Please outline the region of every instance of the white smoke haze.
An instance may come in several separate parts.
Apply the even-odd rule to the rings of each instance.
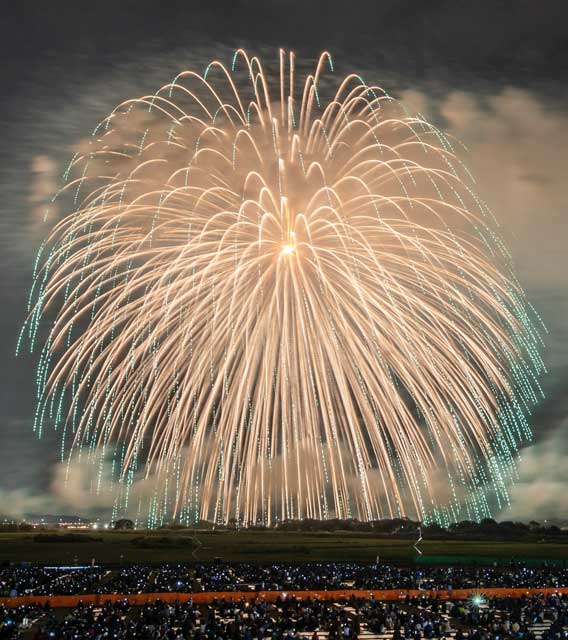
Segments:
[[[568,420],[564,420],[562,424],[543,441],[528,448],[523,452],[519,467],[519,479],[511,489],[511,507],[505,510],[500,514],[502,518],[515,519],[526,521],[532,518],[543,519],[554,517],[564,518],[568,512],[568,466],[566,462],[568,455],[567,440],[565,434],[568,427]]]
[[[118,479],[112,470],[112,461],[110,455],[106,460],[90,459],[85,455],[81,456],[76,455],[68,462],[58,462],[52,470],[52,479],[48,491],[33,493],[26,489],[17,489],[9,491],[0,491],[0,514],[15,517],[22,517],[28,514],[75,514],[86,517],[98,514],[109,515],[117,497],[117,485]],[[128,517],[144,524],[148,516],[147,507],[150,500],[155,494],[155,486],[161,484],[163,479],[160,475],[146,470],[138,473],[128,490],[129,497],[127,506],[119,501],[116,502],[116,517]],[[430,479],[431,492],[441,501],[449,501],[452,497],[449,490],[446,473],[439,467],[432,472]],[[269,472],[271,482],[277,485],[285,479],[282,456],[275,456]],[[310,452],[308,446],[302,452],[302,459],[306,461],[306,469],[317,462],[316,458],[310,459]],[[379,471],[375,469],[369,472],[369,482],[375,482],[380,486],[382,482]],[[352,477],[348,486],[355,495],[359,488]],[[214,521],[219,519],[219,515],[212,512],[204,515],[207,520]],[[295,476],[287,481],[292,488],[299,480]],[[333,518],[339,516],[331,508],[327,516]],[[411,510],[413,504],[407,496],[406,507]],[[458,487],[458,495],[460,499],[464,497]],[[385,498],[384,490],[380,497]],[[236,498],[233,492],[232,501]]]
[[[565,389],[564,371],[568,357],[568,333],[566,325],[568,314],[568,254],[566,242],[568,235],[566,172],[568,165],[568,112],[565,105],[550,103],[527,90],[506,88],[494,94],[481,97],[461,91],[450,93],[432,109],[444,118],[447,130],[467,146],[468,152],[462,156],[477,182],[478,193],[486,200],[502,226],[502,234],[513,255],[521,283],[546,324],[549,334],[544,336],[546,346],[545,357],[549,372],[542,385],[556,395],[558,387]],[[511,506],[496,514],[501,518],[519,518],[566,516],[568,512],[568,474],[567,455],[568,414],[550,424],[538,410],[532,423],[536,443],[523,449],[519,463],[519,480],[510,490]],[[433,104],[424,93],[414,92],[402,96],[424,112]]]
[[[32,177],[31,190],[29,199],[34,211],[36,219],[40,224],[45,221],[48,205],[51,199],[56,192],[58,184],[58,169],[57,164],[53,159],[46,155],[39,155],[32,158],[31,169]],[[51,214],[55,213],[53,206]]]
[[[29,514],[35,514],[58,513],[61,506],[54,495],[48,492],[31,492],[27,489],[22,489],[4,490],[0,490],[0,515],[16,518],[22,518]]]

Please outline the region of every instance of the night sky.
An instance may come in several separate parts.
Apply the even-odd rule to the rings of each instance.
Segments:
[[[311,60],[324,48],[332,52],[339,73],[355,70],[371,83],[378,84],[462,140],[469,151],[462,156],[477,180],[477,192],[487,201],[502,225],[501,232],[514,257],[520,281],[547,327],[545,361],[549,372],[542,381],[547,396],[533,415],[534,442],[522,451],[517,484],[511,488],[512,504],[498,518],[568,518],[568,193],[568,6],[564,1],[530,0],[393,0],[355,1],[223,0],[215,2],[100,1],[92,2],[8,2],[1,17],[0,49],[2,53],[0,115],[3,142],[0,146],[0,299],[2,303],[0,342],[0,513],[57,512],[88,514],[107,511],[105,501],[89,493],[89,480],[78,473],[65,485],[59,459],[58,436],[48,433],[40,442],[32,432],[34,405],[34,359],[14,356],[17,337],[23,319],[35,252],[59,213],[51,211],[46,221],[43,213],[75,148],[119,101],[155,90],[185,68],[202,70],[213,56],[229,62],[234,48],[241,47],[275,60],[279,46],[295,49],[299,58]]]

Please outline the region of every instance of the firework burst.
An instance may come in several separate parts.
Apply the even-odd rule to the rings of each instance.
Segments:
[[[71,160],[59,198],[71,212],[57,223],[39,254],[22,341],[42,345],[37,371],[36,431],[53,422],[61,430],[63,459],[93,462],[101,471],[111,459],[118,510],[129,510],[130,487],[141,474],[151,478],[152,494],[143,508],[151,526],[170,518],[271,523],[290,518],[417,516],[445,521],[464,515],[477,519],[489,513],[488,490],[498,503],[506,502],[519,446],[531,436],[526,417],[539,397],[540,339],[530,319],[534,314],[517,282],[488,210],[472,189],[473,180],[456,156],[452,140],[422,118],[410,116],[386,92],[351,74],[333,84],[331,57],[323,53],[311,74],[296,73],[294,55],[281,51],[279,73],[271,75],[241,49],[229,69],[215,60],[202,75],[185,71],[153,95],[122,103],[98,126],[88,144]]]

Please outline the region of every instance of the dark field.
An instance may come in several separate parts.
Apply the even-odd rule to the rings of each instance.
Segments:
[[[374,561],[378,555],[381,561],[410,563],[417,559],[438,563],[452,563],[489,564],[494,562],[559,560],[568,564],[568,542],[448,540],[425,540],[419,545],[424,555],[420,558],[413,547],[415,540],[348,532],[328,533],[313,533],[269,531],[242,531],[194,532],[182,531],[85,532],[13,533],[0,533],[0,562],[28,562],[48,564],[88,564],[94,558],[96,563],[156,563],[184,561],[207,561],[219,556],[223,561],[244,562]]]

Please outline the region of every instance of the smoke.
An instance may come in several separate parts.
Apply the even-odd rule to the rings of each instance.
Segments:
[[[568,455],[568,448],[566,434],[568,427],[568,417],[545,440],[528,448],[523,452],[519,467],[519,480],[511,489],[511,506],[500,514],[501,518],[527,520],[532,518],[543,519],[554,517],[565,517],[568,512],[568,466],[566,462]]]
[[[52,215],[56,214],[56,208],[50,202],[58,187],[58,170],[57,163],[50,157],[46,155],[38,155],[32,158],[31,167],[31,182],[29,200],[33,209],[34,216],[40,225],[45,221],[49,210]]]
[[[87,517],[97,515],[110,517],[112,508],[116,497],[116,484],[118,480],[112,472],[112,463],[110,459],[94,463],[85,456],[81,457],[77,455],[68,462],[60,462],[54,465],[51,470],[52,477],[47,490],[43,491],[23,488],[0,490],[0,515],[15,517],[21,517],[31,513],[51,514],[70,513]],[[154,492],[154,480],[151,475],[147,478],[140,474],[129,487],[129,502],[121,505],[119,511],[121,515],[126,515],[136,518],[139,514],[139,504],[148,502]]]
[[[463,158],[477,180],[478,192],[489,204],[502,226],[502,234],[512,253],[520,280],[547,327],[545,359],[549,372],[542,382],[547,398],[536,411],[532,421],[535,443],[522,451],[519,463],[519,480],[510,490],[511,506],[497,515],[502,518],[542,518],[568,514],[568,496],[565,489],[568,482],[567,454],[568,413],[566,364],[568,360],[568,281],[565,275],[568,269],[566,199],[566,167],[568,163],[568,112],[565,105],[548,101],[526,90],[508,88],[494,94],[480,97],[471,93],[452,92],[441,101],[437,110],[450,132],[467,145],[468,152]]]
[[[15,490],[0,490],[0,515],[9,517],[20,518],[31,513],[50,513],[58,510],[57,503],[53,496],[48,493],[33,493],[26,489],[17,489]]]

